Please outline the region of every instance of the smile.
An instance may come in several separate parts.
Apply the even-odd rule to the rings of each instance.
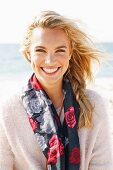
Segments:
[[[51,74],[52,73],[56,73],[59,69],[61,67],[56,67],[58,68],[42,68],[42,70],[46,73]]]

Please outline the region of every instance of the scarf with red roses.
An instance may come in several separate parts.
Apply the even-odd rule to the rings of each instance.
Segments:
[[[63,126],[61,123],[59,117],[53,104],[46,92],[43,89],[41,85],[34,74],[33,74],[29,81],[27,85],[24,89],[22,94],[22,98],[23,104],[27,113],[29,121],[33,130],[35,136],[37,140],[37,142],[46,158],[47,158],[47,166],[48,170],[79,170],[80,164],[80,150],[79,139],[77,130],[77,126],[79,117],[80,109],[78,104],[74,96],[72,88],[70,83],[67,79],[63,81],[63,88],[65,96],[64,101],[64,119]]]

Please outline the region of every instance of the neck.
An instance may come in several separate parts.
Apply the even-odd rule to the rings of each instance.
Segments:
[[[62,82],[61,84],[57,85],[59,84],[53,85],[55,86],[44,87],[44,89],[50,98],[53,103],[55,108],[60,107],[61,107],[63,99],[63,95]]]

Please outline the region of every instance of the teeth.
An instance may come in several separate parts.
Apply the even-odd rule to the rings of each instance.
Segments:
[[[57,68],[51,69],[43,68],[44,71],[48,73],[53,73],[59,69]]]

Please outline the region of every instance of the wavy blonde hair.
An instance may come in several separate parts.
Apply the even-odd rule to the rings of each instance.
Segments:
[[[69,63],[69,67],[66,73],[65,72],[65,77],[66,77],[71,81],[74,93],[78,102],[80,106],[80,114],[78,126],[79,129],[83,127],[91,127],[92,125],[92,115],[93,107],[88,97],[85,92],[86,86],[86,81],[87,79],[91,81],[93,77],[91,66],[93,66],[91,64],[93,60],[99,61],[99,57],[100,53],[94,46],[92,42],[87,36],[78,26],[76,22],[61,15],[53,11],[43,11],[40,16],[36,16],[28,27],[26,34],[23,41],[22,48],[22,52],[28,61],[30,60],[27,58],[26,51],[28,51],[30,46],[32,34],[33,30],[38,27],[44,28],[57,29],[62,29],[67,35],[69,39],[72,51],[72,55]]]

